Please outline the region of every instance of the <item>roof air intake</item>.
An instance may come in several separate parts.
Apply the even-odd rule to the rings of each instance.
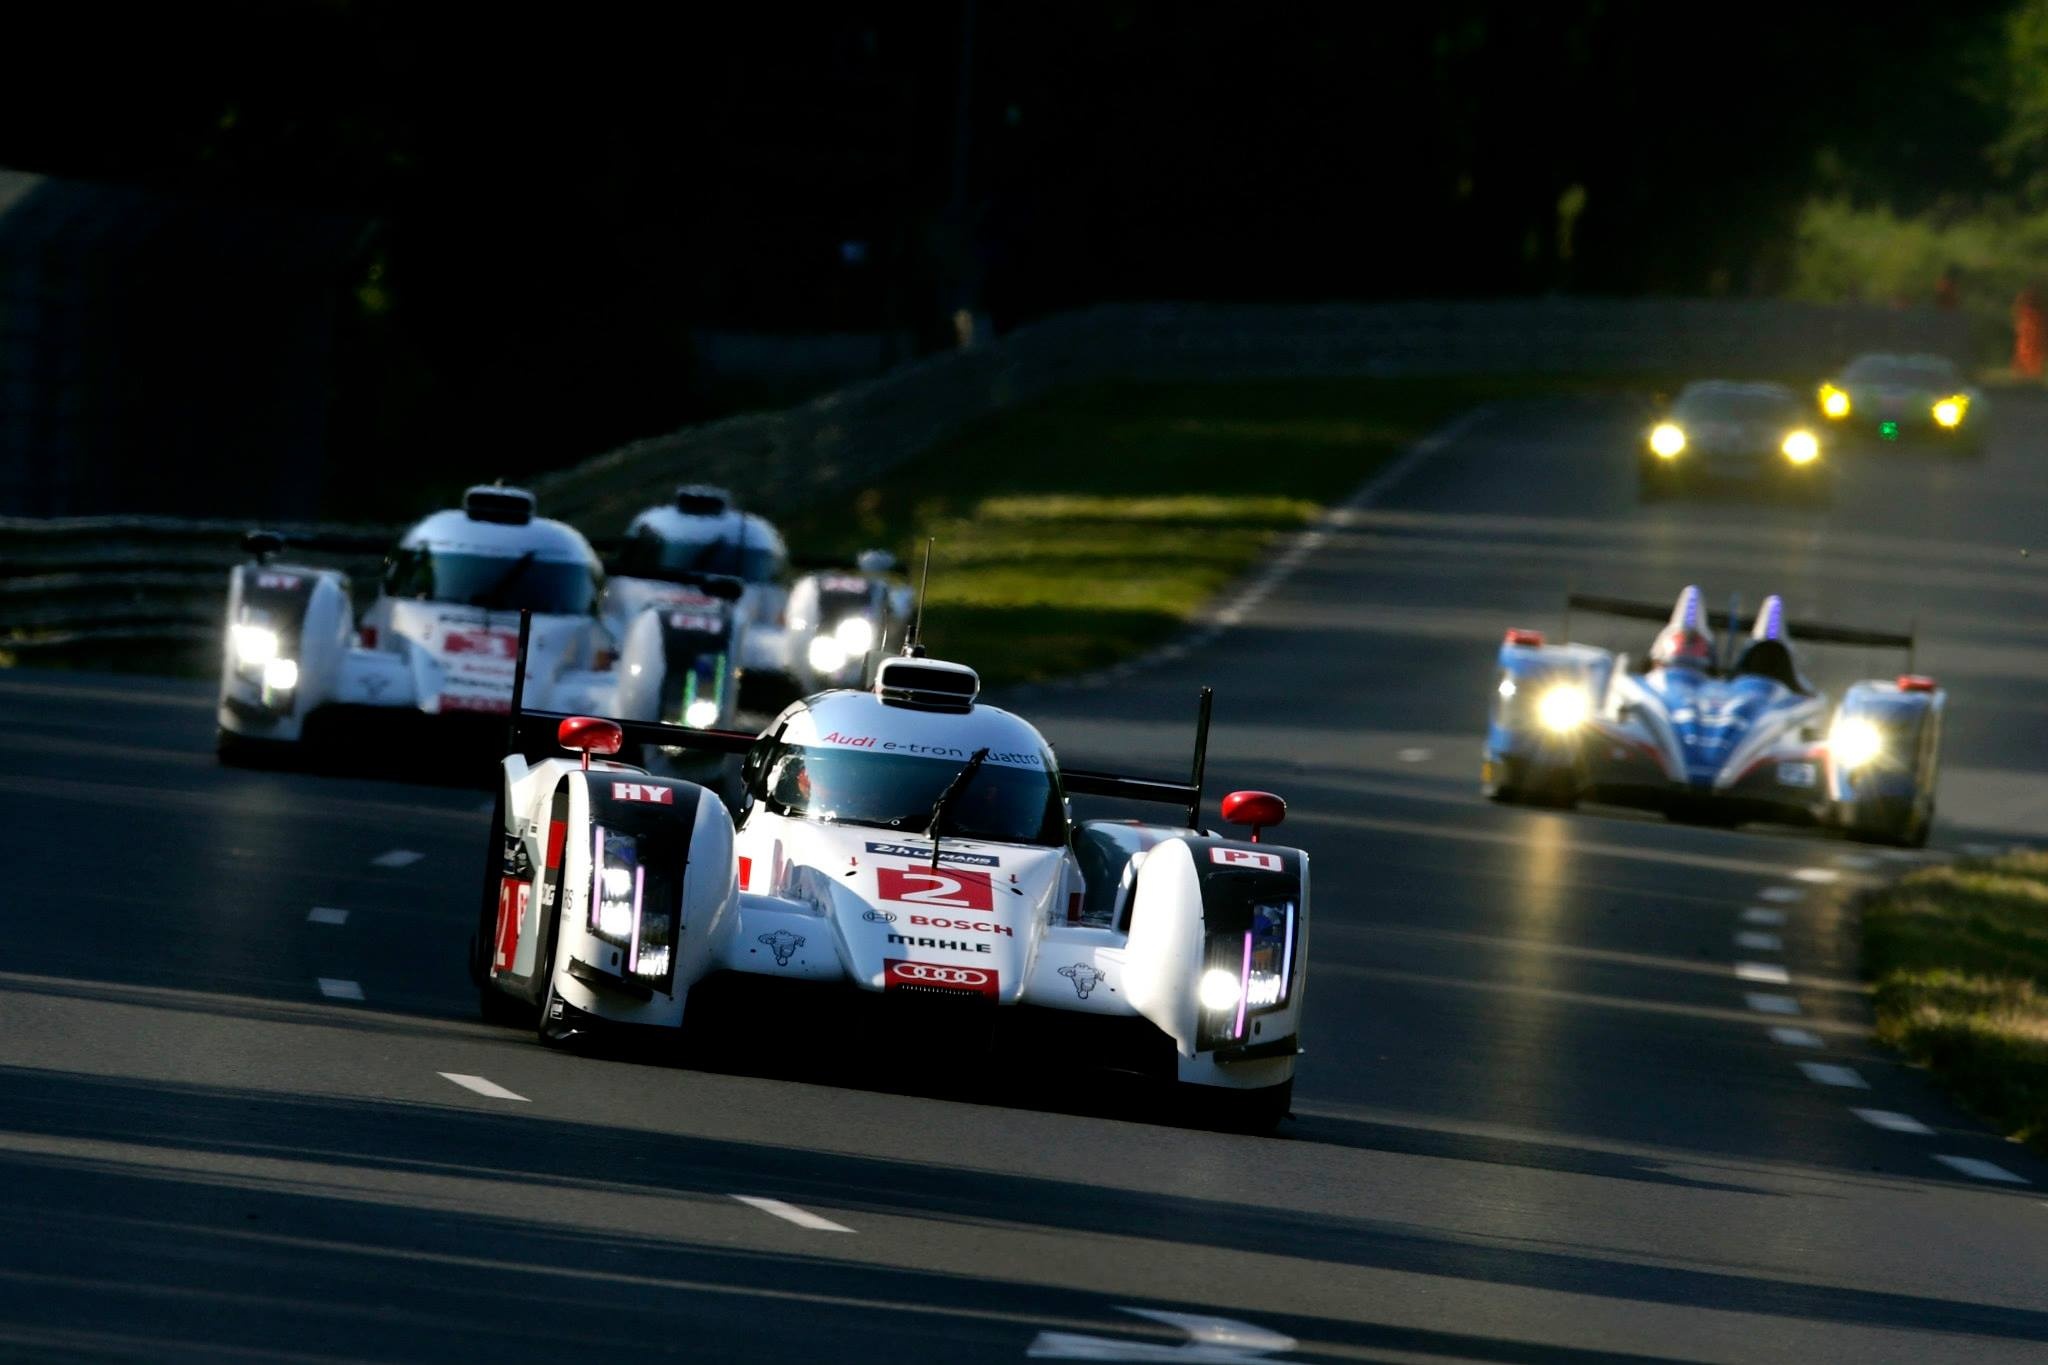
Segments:
[[[885,704],[919,710],[964,713],[971,711],[979,691],[979,678],[973,670],[963,665],[925,658],[899,657],[884,660],[878,667],[874,693]]]
[[[466,490],[463,501],[464,511],[470,519],[482,522],[511,525],[523,525],[531,522],[535,513],[536,503],[534,495],[528,490],[498,485],[479,485]]]
[[[707,485],[683,485],[676,490],[675,501],[677,509],[687,515],[704,517],[719,516],[731,508],[731,496],[726,490]]]

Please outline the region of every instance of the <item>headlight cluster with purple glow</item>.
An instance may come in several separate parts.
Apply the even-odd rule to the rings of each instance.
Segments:
[[[1246,1042],[1251,1021],[1265,1012],[1285,1008],[1291,998],[1298,911],[1294,901],[1252,905],[1249,927],[1241,932],[1222,932],[1211,935],[1202,974],[1197,984],[1200,1009],[1200,1047]]]
[[[649,903],[646,870],[636,838],[593,825],[592,856],[593,878],[588,926],[589,933],[626,951],[626,976],[653,983],[667,980],[673,959],[674,919],[673,909]]]

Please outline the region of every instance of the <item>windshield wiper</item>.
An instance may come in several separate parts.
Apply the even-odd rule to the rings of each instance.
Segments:
[[[520,555],[513,563],[486,591],[471,595],[470,604],[481,606],[489,610],[498,604],[513,585],[523,574],[536,557],[537,550],[528,550]]]
[[[932,869],[938,869],[940,854],[940,823],[949,805],[966,786],[986,759],[990,751],[986,746],[974,752],[941,793],[934,804],[924,830],[932,842]]]

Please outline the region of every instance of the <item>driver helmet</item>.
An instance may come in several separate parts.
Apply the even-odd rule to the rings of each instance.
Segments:
[[[1703,626],[1693,626],[1674,623],[1663,628],[1650,649],[1649,660],[1653,666],[1687,668],[1705,670],[1712,667],[1715,657],[1712,636]]]

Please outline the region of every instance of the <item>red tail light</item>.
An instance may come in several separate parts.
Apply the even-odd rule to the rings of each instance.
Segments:
[[[1899,676],[1897,680],[1897,688],[1903,692],[1934,692],[1937,688],[1936,680],[1929,676],[1908,674]]]
[[[373,625],[363,625],[358,632],[361,646],[366,649],[376,649],[378,640],[378,628]]]
[[[1539,630],[1520,628],[1509,628],[1505,634],[1504,643],[1516,646],[1539,647],[1545,644],[1545,635]]]

